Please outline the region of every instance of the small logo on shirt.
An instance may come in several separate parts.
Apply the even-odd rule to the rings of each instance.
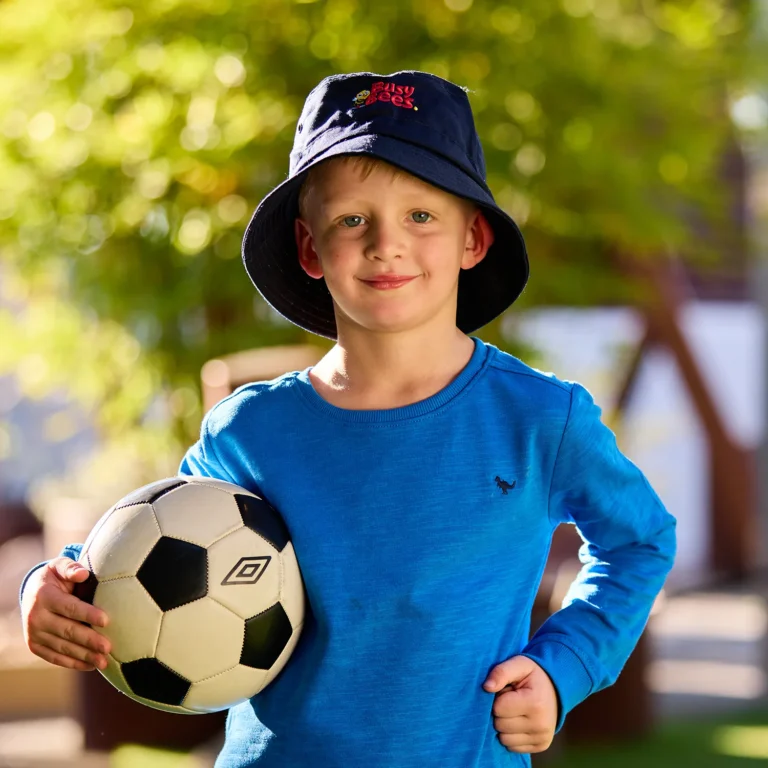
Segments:
[[[359,92],[353,99],[355,109],[372,104],[378,101],[385,102],[389,102],[395,106],[407,109],[412,109],[418,112],[418,107],[413,104],[412,96],[415,90],[415,86],[406,86],[379,81],[372,84],[370,90],[366,89]]]
[[[516,479],[511,484],[506,481],[502,479],[497,475],[495,479],[497,487],[501,489],[503,495],[507,495],[508,490],[514,489],[516,485]]]

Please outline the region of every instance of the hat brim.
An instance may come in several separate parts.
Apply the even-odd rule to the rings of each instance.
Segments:
[[[276,187],[263,199],[255,211],[245,231],[242,247],[242,256],[247,273],[261,295],[278,313],[305,330],[335,340],[337,336],[333,302],[324,280],[312,278],[305,273],[299,262],[294,233],[294,221],[299,215],[298,205],[299,191],[308,171],[322,161],[341,155],[367,155],[384,160],[421,179],[452,194],[471,200],[482,207],[494,231],[494,241],[483,260],[473,267],[460,271],[457,310],[457,326],[467,335],[484,326],[506,310],[522,293],[528,278],[529,268],[524,239],[515,222],[495,202],[490,192],[450,160],[402,140],[382,135],[363,135],[341,141],[313,159],[298,173]]]

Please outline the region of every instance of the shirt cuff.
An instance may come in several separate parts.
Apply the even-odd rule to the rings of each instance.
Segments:
[[[558,714],[555,734],[562,728],[566,714],[590,694],[593,687],[592,679],[582,660],[571,648],[559,641],[550,638],[533,641],[519,654],[528,657],[544,669],[550,678],[558,696]]]
[[[24,588],[32,574],[40,568],[46,566],[48,561],[44,561],[34,566],[24,577],[21,583],[19,591],[19,605],[21,605],[23,594]]]
[[[78,559],[83,546],[82,544],[68,544],[63,549],[59,556],[62,557],[67,557],[73,560],[77,560]],[[45,565],[50,561],[44,561],[34,566],[25,576],[21,583],[19,591],[19,606],[21,603],[24,589],[29,579],[34,572]]]

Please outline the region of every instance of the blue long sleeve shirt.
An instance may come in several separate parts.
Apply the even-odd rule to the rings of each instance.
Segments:
[[[494,665],[521,653],[545,669],[558,692],[558,731],[569,711],[585,697],[613,683],[638,640],[674,558],[676,524],[637,467],[618,450],[613,433],[600,421],[600,411],[584,387],[535,370],[474,336],[475,349],[469,363],[449,385],[426,400],[389,410],[346,410],[328,403],[312,388],[307,369],[241,387],[206,414],[199,439],[182,460],[180,473],[221,478],[263,495],[283,515],[291,534],[309,601],[302,637],[286,667],[262,693],[230,710],[218,768],[336,768],[358,766],[369,768],[487,768],[530,764],[530,756],[509,751],[498,741],[491,712],[495,696],[481,687]],[[575,523],[584,543],[579,552],[582,568],[560,608],[530,638],[531,612],[556,526]]]

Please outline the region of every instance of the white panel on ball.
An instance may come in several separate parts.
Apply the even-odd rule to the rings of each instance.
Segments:
[[[95,593],[93,604],[107,613],[109,624],[105,628],[94,627],[97,631],[107,637],[112,645],[112,654],[120,663],[153,656],[162,621],[162,612],[135,577],[128,577],[99,583]]]
[[[132,695],[129,687],[121,671],[120,663],[109,653],[107,656],[107,667],[103,670],[99,670],[108,681],[119,690],[129,695]]]
[[[243,527],[211,545],[208,551],[209,581],[207,594],[226,606],[245,619],[252,617],[266,610],[277,602],[282,580],[281,563],[277,550],[251,529]]]
[[[213,478],[193,476],[188,478],[188,481],[193,483],[206,485],[212,487],[214,487],[231,494],[255,495],[246,489],[226,481]]]
[[[112,510],[94,538],[87,555],[94,573],[100,581],[108,579],[135,575],[149,552],[161,536],[152,507],[145,503]]]
[[[303,623],[305,614],[305,595],[303,582],[293,546],[289,541],[280,554],[282,563],[283,575],[279,599],[290,621],[292,628],[295,629]]]
[[[132,694],[132,698],[137,702],[158,710],[179,714],[190,715],[196,715],[201,713],[191,710],[183,706],[162,704],[137,695]]]
[[[216,711],[234,706],[249,699],[258,692],[265,684],[267,674],[265,670],[256,669],[239,665],[233,668],[206,680],[193,684],[184,701],[184,707],[203,713]]]
[[[109,518],[114,509],[114,506],[105,512],[102,516],[96,523],[91,530],[86,539],[81,550],[79,559],[83,562],[87,562],[85,558],[94,540],[99,533],[100,529]]]
[[[196,482],[183,485],[163,495],[155,501],[153,505],[158,522],[163,535],[188,541],[203,547],[207,547],[220,537],[242,525],[242,518],[236,502],[232,494],[206,484]]]
[[[215,675],[232,667],[239,663],[244,639],[244,621],[228,609],[206,596],[189,604],[164,612],[155,658],[172,670],[193,683]]]

